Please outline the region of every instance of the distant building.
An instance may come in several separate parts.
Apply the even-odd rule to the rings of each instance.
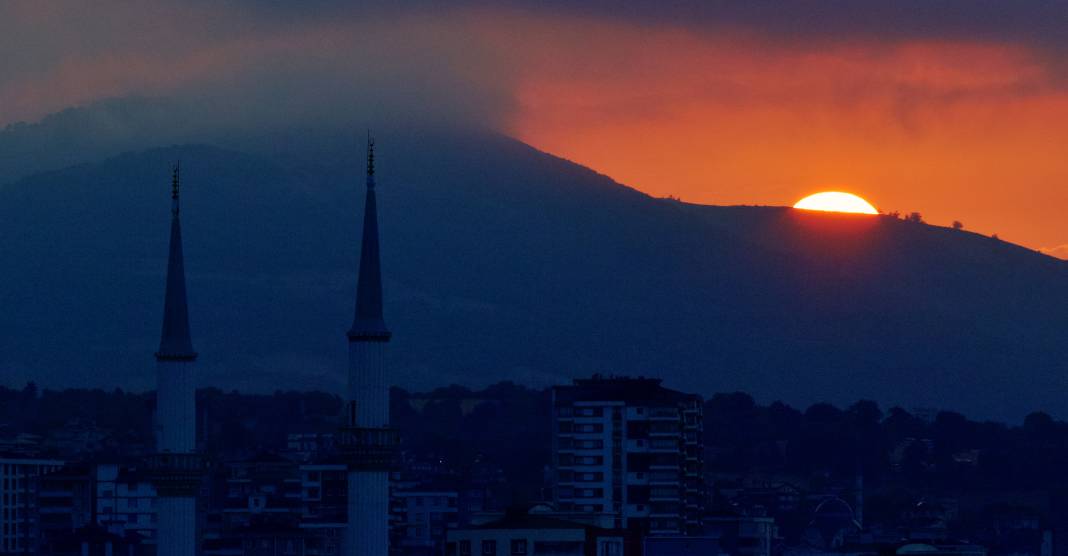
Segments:
[[[774,518],[722,513],[718,515],[706,515],[703,520],[703,537],[714,539],[724,552],[733,556],[771,556],[774,543],[777,537],[777,532]]]
[[[509,485],[504,472],[499,465],[486,461],[480,457],[468,469],[462,482],[459,501],[460,509],[459,519],[461,523],[470,523],[478,516],[496,512],[502,512],[507,505]]]
[[[223,463],[222,468],[221,519],[223,529],[246,527],[259,524],[272,524],[276,526],[296,527],[301,517],[301,481],[297,464],[279,456],[268,454],[261,454],[249,460]]]
[[[144,544],[139,536],[133,535],[122,536],[108,531],[103,527],[95,524],[89,524],[74,531],[65,533],[50,540],[43,553],[52,556],[148,556],[156,554],[155,549]]]
[[[203,540],[202,556],[319,556],[320,553],[309,549],[309,541],[307,532],[299,528],[280,525],[257,524],[252,526],[238,528],[228,531],[224,537]]]
[[[74,457],[79,455],[97,453],[103,450],[108,436],[107,432],[97,426],[94,422],[77,419],[73,419],[50,433],[43,446],[65,457]]]
[[[628,556],[638,554],[638,548],[628,543],[628,534],[622,531],[605,529],[536,514],[510,513],[502,519],[482,525],[452,530],[447,533],[445,556]]]
[[[95,512],[94,503],[95,466],[86,463],[66,464],[58,469],[43,474],[39,479],[38,505],[39,509],[39,522],[42,538],[42,552],[52,554],[60,551],[49,542],[61,539],[67,540],[79,530],[94,525]]]
[[[0,553],[13,554],[39,554],[39,543],[41,536],[39,506],[38,499],[41,476],[64,466],[61,460],[25,458],[0,458]]]
[[[725,556],[734,554],[723,549],[718,538],[713,537],[693,536],[691,537],[648,537],[643,540],[643,556]]]
[[[700,533],[704,504],[702,427],[704,422],[702,398],[661,387],[659,380],[640,378],[595,378],[575,381],[573,385],[554,387],[552,392],[553,408],[552,460],[554,477],[553,499],[559,511],[598,514],[610,518],[613,528],[637,529],[647,534],[674,535]]]
[[[7,430],[7,425],[0,425],[0,454],[4,454],[9,457],[18,457],[31,458],[41,455],[43,444],[43,436],[22,432],[17,433]]]
[[[342,463],[316,463],[300,465],[299,470],[300,476],[302,523],[304,525],[344,527],[346,522],[347,488],[347,466]]]
[[[96,466],[95,489],[95,511],[97,523],[104,527],[110,533],[122,536],[129,534],[135,534],[149,543],[155,543],[157,537],[158,519],[158,508],[157,491],[150,477],[140,468],[114,463],[104,463]]]
[[[296,461],[303,462],[310,462],[320,459],[334,450],[334,434],[330,433],[288,433],[287,440],[286,456]]]
[[[306,532],[306,554],[329,556],[341,554],[341,545],[347,525],[347,503],[348,465],[341,463],[324,463],[303,464],[299,467],[301,486],[301,511],[302,517],[299,527]]]
[[[429,487],[407,490],[393,489],[391,493],[391,553],[406,556],[439,556],[444,550],[446,530],[458,528],[458,504],[459,492],[455,489]]]

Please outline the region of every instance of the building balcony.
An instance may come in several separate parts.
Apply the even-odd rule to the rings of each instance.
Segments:
[[[645,484],[649,482],[649,473],[643,472],[628,472],[626,475],[626,484]]]

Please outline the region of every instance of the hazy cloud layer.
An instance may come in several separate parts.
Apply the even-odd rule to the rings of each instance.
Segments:
[[[90,3],[45,4],[18,0],[0,6],[0,48],[11,55],[0,58],[0,122],[32,120],[57,110],[110,97],[133,95],[178,97],[200,101],[206,117],[235,120],[283,118],[307,123],[326,118],[381,119],[489,123],[508,108],[507,64],[497,51],[477,42],[478,36],[469,29],[478,23],[469,14],[341,10],[299,15],[245,3],[168,2],[142,3],[108,0]]]
[[[1061,51],[1068,42],[1068,7],[1061,2],[929,1],[675,2],[437,2],[379,2],[232,0],[224,2],[162,0],[142,3],[123,0],[103,0],[89,3],[13,0],[0,4],[0,123],[33,119],[68,106],[111,96],[181,94],[196,96],[221,104],[225,114],[260,113],[255,109],[283,110],[301,116],[323,116],[358,105],[368,113],[493,122],[508,112],[524,50],[551,46],[552,35],[530,35],[525,19],[554,18],[563,23],[609,23],[641,28],[671,27],[704,36],[745,35],[767,44],[821,45],[879,41],[955,41],[1009,44],[1043,51]],[[509,36],[506,45],[489,39]]]

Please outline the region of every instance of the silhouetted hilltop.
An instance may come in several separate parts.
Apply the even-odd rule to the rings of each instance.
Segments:
[[[698,392],[749,390],[761,400],[781,399],[798,404],[866,398],[913,407],[942,407],[1013,420],[1036,408],[1064,416],[1068,350],[1068,270],[1063,262],[989,237],[889,218],[810,213],[775,207],[705,207],[649,197],[595,172],[500,136],[472,133],[396,131],[379,134],[378,175],[387,320],[395,334],[391,355],[398,386],[421,388],[452,382],[479,386],[507,379],[538,386],[596,372],[663,376],[671,387]],[[0,364],[7,382],[147,388],[154,382],[152,353],[158,342],[166,249],[170,162],[183,162],[183,218],[193,336],[206,382],[226,389],[339,388],[343,378],[346,330],[353,308],[363,183],[362,136],[294,133],[286,136],[218,140],[231,148],[190,145],[151,149],[26,178],[0,188],[0,330]]]

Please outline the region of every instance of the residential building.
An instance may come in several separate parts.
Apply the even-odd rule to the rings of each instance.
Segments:
[[[444,547],[446,530],[458,528],[458,502],[459,494],[456,489],[425,487],[408,490],[394,489],[391,494],[391,528],[392,532],[391,545],[394,554],[400,554],[406,556],[436,556],[441,554]]]
[[[305,549],[307,555],[333,556],[341,553],[341,545],[347,525],[348,481],[348,467],[345,463],[322,462],[299,466],[301,493],[301,511],[302,517],[299,527],[307,533]]]
[[[94,524],[94,488],[95,466],[87,463],[71,463],[41,475],[39,479],[38,503],[39,511],[39,526],[41,531],[43,551],[52,553],[57,551],[48,545],[48,541],[69,537],[78,530]]]
[[[130,533],[135,534],[149,543],[156,543],[158,523],[156,488],[148,475],[141,468],[115,463],[101,463],[96,466],[95,495],[95,510],[97,523],[106,528],[108,532],[121,536],[125,536]]]
[[[0,553],[11,554],[38,554],[41,535],[38,498],[41,476],[61,468],[64,462],[59,460],[11,457],[0,457]]]
[[[553,500],[559,511],[598,514],[611,519],[614,528],[636,529],[646,534],[676,535],[700,533],[704,500],[702,428],[703,403],[701,397],[664,388],[659,380],[643,378],[607,378],[596,376],[590,379],[575,380],[573,385],[553,387],[553,414],[552,459],[554,479]]]

